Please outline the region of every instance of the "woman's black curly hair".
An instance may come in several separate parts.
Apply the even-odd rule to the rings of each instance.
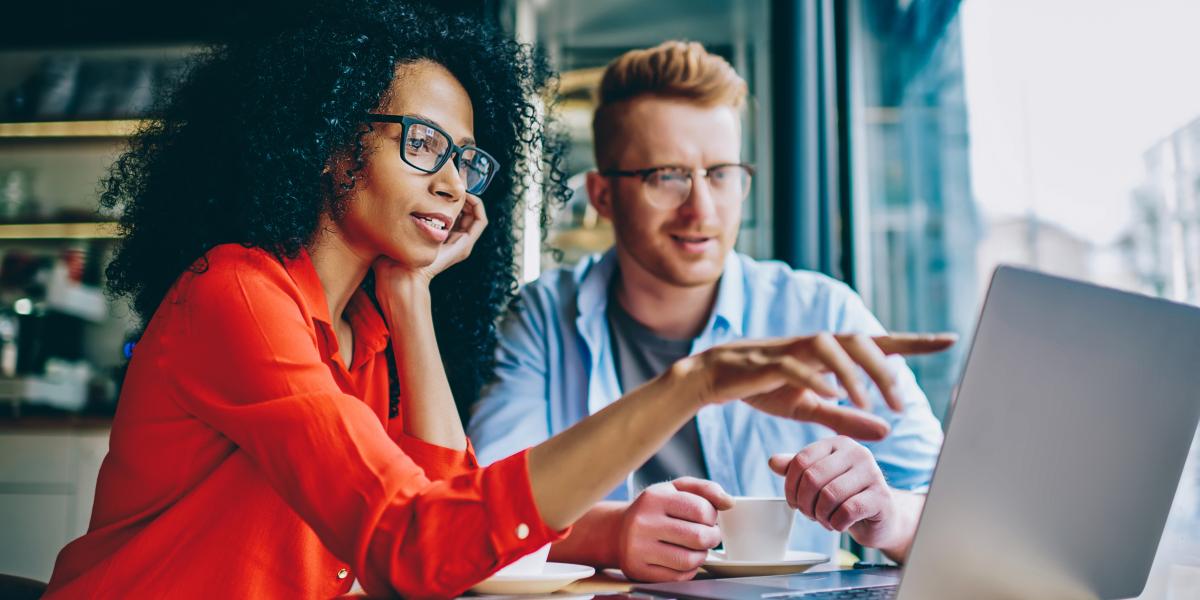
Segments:
[[[207,50],[195,60],[177,89],[163,99],[153,119],[131,140],[129,149],[114,163],[102,186],[101,205],[119,210],[122,240],[107,273],[110,294],[129,297],[138,316],[147,322],[177,278],[188,269],[203,271],[205,253],[218,244],[233,243],[266,249],[281,259],[295,256],[312,241],[324,210],[340,215],[364,158],[365,113],[375,110],[392,84],[396,66],[427,58],[447,68],[464,86],[473,102],[476,138],[503,166],[482,198],[491,222],[467,259],[437,276],[431,284],[434,322],[443,362],[460,411],[465,413],[491,372],[496,320],[517,288],[513,257],[522,198],[534,180],[557,202],[568,195],[561,167],[562,137],[548,129],[537,104],[552,76],[541,57],[477,18],[443,13],[425,5],[393,0],[353,0],[345,2],[321,3],[253,35],[243,35]],[[347,173],[331,173],[325,168],[339,152],[348,155],[352,166]],[[393,369],[393,414],[398,388]],[[543,204],[542,223],[549,211]]]

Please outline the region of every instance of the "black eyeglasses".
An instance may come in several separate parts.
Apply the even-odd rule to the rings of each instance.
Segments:
[[[457,146],[449,134],[434,124],[413,116],[367,113],[369,122],[399,123],[403,125],[402,136],[401,156],[405,163],[425,173],[434,173],[440,170],[451,156],[468,193],[478,196],[487,188],[499,167],[499,163],[487,152],[473,145]]]
[[[699,174],[706,180],[713,197],[717,202],[740,202],[747,197],[755,170],[752,165],[741,163],[724,163],[696,169],[674,166],[664,166],[633,170],[602,170],[601,175],[608,177],[634,177],[642,179],[645,198],[653,206],[666,210],[671,210],[683,204],[692,192],[695,174]]]

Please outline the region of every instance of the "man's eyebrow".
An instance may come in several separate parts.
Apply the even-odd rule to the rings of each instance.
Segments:
[[[444,132],[447,128],[436,120],[430,117],[420,113],[411,113],[412,116],[428,122],[441,128]],[[468,145],[476,145],[476,140],[472,137],[468,136],[457,141],[455,143],[461,146]]]

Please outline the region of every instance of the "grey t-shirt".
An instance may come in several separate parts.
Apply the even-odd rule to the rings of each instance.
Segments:
[[[607,311],[607,319],[613,349],[618,381],[623,391],[632,390],[665,371],[670,365],[689,354],[693,340],[677,340],[660,337],[638,322],[623,309],[614,294],[610,293]],[[632,475],[634,495],[650,485],[684,476],[690,476],[708,479],[708,474],[702,452],[696,419],[692,418],[652,457]]]

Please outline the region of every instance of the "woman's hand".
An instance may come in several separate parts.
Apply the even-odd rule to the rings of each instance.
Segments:
[[[377,290],[388,290],[390,284],[403,285],[408,280],[427,286],[435,276],[452,266],[466,259],[489,222],[481,200],[476,196],[467,194],[463,209],[452,227],[446,240],[442,245],[434,262],[426,266],[414,268],[404,267],[389,258],[382,257],[375,262],[374,268]]]
[[[891,409],[899,412],[903,406],[893,373],[885,361],[888,354],[921,354],[942,351],[956,342],[956,336],[899,334],[872,338],[864,335],[835,335],[824,333],[811,336],[763,341],[744,341],[718,346],[680,361],[672,370],[694,385],[704,404],[717,404],[740,398],[757,409],[776,416],[822,424],[841,434],[864,440],[878,440],[886,436],[890,426],[882,419],[869,413],[869,401],[859,374],[860,367],[873,380]],[[827,401],[847,395],[858,410]],[[840,390],[827,380],[829,372],[834,375],[844,389]]]

